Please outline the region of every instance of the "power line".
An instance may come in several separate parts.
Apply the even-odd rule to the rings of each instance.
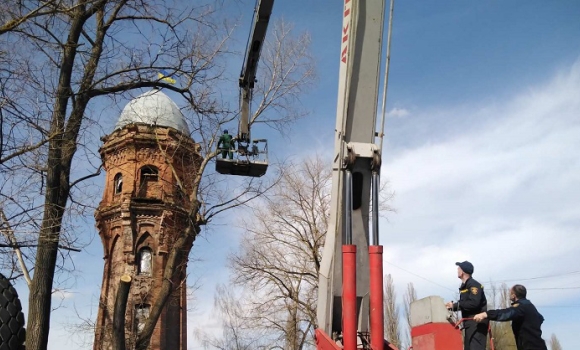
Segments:
[[[388,264],[401,270],[415,276],[424,280],[440,287],[453,292],[457,292],[456,290],[449,288],[438,283],[428,279],[424,277],[412,272],[398,266],[388,261],[383,261],[386,262]]]
[[[535,307],[540,308],[573,308],[580,307],[580,304],[576,305],[538,305]]]
[[[573,271],[560,274],[556,274],[540,276],[536,277],[526,278],[510,279],[494,281],[497,282],[511,282],[526,281],[542,279],[560,277],[572,275],[580,273],[580,269],[579,271]]]
[[[525,288],[528,290],[567,290],[580,289],[580,287],[548,287],[544,288]]]
[[[549,278],[567,276],[576,274],[580,274],[580,270],[578,271],[572,271],[560,274],[547,275],[535,277],[519,279],[511,279],[492,281],[496,283],[499,282],[522,281],[526,281]],[[383,261],[392,266],[430,283],[436,285],[449,291],[456,292],[456,290],[449,288],[431,280],[408,270],[388,261]],[[580,289],[580,286],[575,287],[557,287],[535,288],[525,288],[528,290],[569,290]],[[580,307],[580,305],[573,305],[569,307]],[[546,306],[549,307],[561,307],[559,306]],[[568,307],[566,306],[560,306],[563,307]]]

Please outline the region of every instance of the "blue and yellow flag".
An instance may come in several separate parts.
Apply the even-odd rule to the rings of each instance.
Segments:
[[[170,76],[166,71],[162,70],[158,72],[158,78],[160,78],[162,80],[171,84],[175,84],[176,82],[176,80],[170,77]]]

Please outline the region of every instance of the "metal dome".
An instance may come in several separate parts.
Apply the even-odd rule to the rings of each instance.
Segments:
[[[115,126],[115,130],[120,129],[126,125],[138,123],[174,128],[183,133],[189,135],[190,133],[189,129],[183,115],[176,104],[165,94],[161,90],[154,89],[138,96],[127,104],[124,108],[118,121]]]

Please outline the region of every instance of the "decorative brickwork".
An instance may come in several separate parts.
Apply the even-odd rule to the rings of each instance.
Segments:
[[[168,253],[174,240],[185,228],[190,203],[186,194],[191,192],[193,178],[200,163],[199,146],[192,139],[173,128],[140,124],[129,124],[102,139],[104,143],[100,150],[106,175],[103,197],[95,214],[97,226],[104,248],[104,273],[95,335],[94,350],[112,350],[113,308],[120,277],[125,273],[132,277],[125,321],[127,349],[132,349],[138,331],[147,317],[149,309],[160,286]],[[187,344],[185,267],[179,276],[174,276],[175,288],[155,328],[149,349],[187,350]],[[181,262],[184,266],[187,260]]]

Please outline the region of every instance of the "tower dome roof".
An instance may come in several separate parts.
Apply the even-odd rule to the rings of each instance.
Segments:
[[[159,90],[154,89],[138,96],[127,104],[124,108],[115,126],[115,130],[119,129],[127,125],[137,123],[169,127],[176,129],[181,132],[188,135],[190,132],[184,117],[178,107],[166,94]]]

